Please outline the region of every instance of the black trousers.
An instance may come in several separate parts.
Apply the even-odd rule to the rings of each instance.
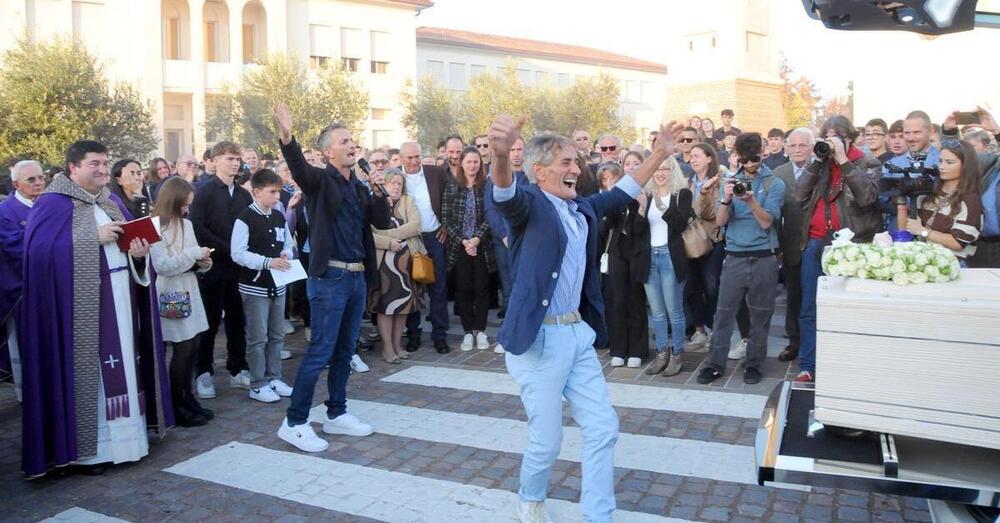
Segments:
[[[172,352],[169,364],[169,376],[172,396],[175,409],[179,407],[185,407],[192,396],[192,382],[194,377],[195,359],[197,355],[197,335],[196,337],[182,342],[172,342]]]
[[[609,261],[609,272],[607,280],[606,319],[610,344],[610,353],[611,357],[628,358],[635,357],[644,359],[648,356],[649,340],[648,314],[645,290],[642,281],[649,274],[636,275],[628,259],[612,255]]]
[[[801,308],[802,298],[801,271],[801,265],[784,265],[782,268],[786,291],[787,302],[786,306],[785,325],[785,331],[790,341],[789,346],[794,350],[799,349],[799,316]]]
[[[227,358],[226,367],[230,374],[234,376],[248,367],[245,356],[246,347],[245,336],[245,320],[241,297],[238,290],[238,284],[235,275],[224,274],[213,269],[200,280],[200,289],[209,328],[199,336],[197,371],[199,375],[206,372],[214,373],[213,367],[215,338],[224,316],[227,345]]]
[[[480,251],[477,256],[470,256],[462,249],[455,266],[455,314],[460,317],[464,332],[485,331],[489,306],[488,290],[489,286],[489,275],[484,254]],[[490,246],[481,246],[481,248],[490,248]]]

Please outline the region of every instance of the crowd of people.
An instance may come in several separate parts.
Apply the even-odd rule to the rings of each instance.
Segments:
[[[170,161],[119,159],[98,141],[72,143],[60,172],[47,172],[31,158],[11,166],[11,191],[0,205],[0,315],[7,347],[3,355],[24,407],[24,472],[32,478],[64,464],[94,467],[138,459],[148,451],[146,428],[203,426],[215,416],[203,402],[217,396],[216,385],[245,390],[249,400],[270,404],[291,398],[277,436],[306,452],[328,448],[308,423],[316,381],[326,367],[329,396],[323,432],[365,437],[375,429],[345,410],[348,374],[370,370],[357,351],[380,341],[382,361],[396,365],[422,347],[425,318],[434,351],[448,355],[449,298],[465,332],[457,349],[503,352],[529,413],[555,396],[591,393],[582,382],[573,392],[573,372],[542,384],[539,363],[522,355],[537,346],[540,329],[552,338],[542,343],[578,356],[565,368],[590,368],[594,351],[608,349],[611,367],[643,368],[646,374],[672,376],[685,371],[684,352],[708,352],[695,380],[705,385],[721,377],[730,361],[739,361],[747,385],[761,381],[775,301],[782,286],[788,303],[784,325],[788,341],[778,360],[799,360],[798,381],[815,380],[817,280],[823,251],[838,230],[848,227],[860,243],[883,231],[944,245],[968,267],[1000,267],[1000,160],[995,149],[1000,127],[987,110],[977,109],[978,123],[959,127],[955,112],[936,125],[924,111],[914,111],[890,125],[878,118],[857,127],[844,116],[832,116],[816,128],[746,132],[734,126],[734,111],[722,110],[720,127],[698,115],[650,134],[647,144],[626,148],[619,137],[580,129],[561,135],[520,136],[520,123],[504,116],[469,144],[458,134],[443,138],[434,156],[412,141],[368,151],[358,146],[348,129],[335,123],[323,131],[312,150],[298,143],[287,107],[274,109],[280,136],[275,156],[221,140],[198,159],[189,153]],[[560,421],[538,421],[522,472],[522,501],[543,501],[545,469],[552,463],[553,426]],[[309,346],[292,381],[283,377],[284,337],[296,330],[291,320],[300,320]],[[162,240],[118,246],[123,222],[151,216]],[[901,194],[889,180],[917,167],[936,167],[929,190]],[[581,426],[602,426],[604,446],[613,445],[614,413],[602,408]],[[214,350],[219,327],[226,329],[226,374],[216,380]],[[309,278],[286,286],[275,284],[274,273],[290,269],[298,259]],[[503,325],[496,341],[486,334],[488,312],[495,305]],[[598,466],[590,474],[610,474],[603,449],[588,449]],[[586,323],[593,332],[558,329]],[[605,499],[588,510],[607,511]]]

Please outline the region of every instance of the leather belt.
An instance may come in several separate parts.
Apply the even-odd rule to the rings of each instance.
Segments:
[[[559,315],[548,315],[544,317],[543,324],[548,325],[568,325],[577,323],[582,321],[582,317],[578,311],[573,311],[571,312]]]
[[[336,268],[352,272],[363,272],[365,269],[364,264],[359,262],[349,263],[336,260],[330,260],[328,263],[328,267]]]

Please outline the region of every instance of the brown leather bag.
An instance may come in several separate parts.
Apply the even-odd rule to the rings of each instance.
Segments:
[[[712,249],[712,242],[698,219],[691,218],[686,228],[682,233],[682,237],[684,244],[685,253],[689,259],[699,258],[709,253]]]
[[[411,268],[411,277],[414,282],[426,285],[434,284],[436,280],[435,275],[435,269],[433,261],[430,257],[425,254],[411,250],[412,267]]]

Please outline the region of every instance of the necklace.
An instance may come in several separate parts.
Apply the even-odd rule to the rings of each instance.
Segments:
[[[667,208],[667,205],[658,197],[654,195],[652,197],[654,201],[656,206],[661,212],[665,212]]]

